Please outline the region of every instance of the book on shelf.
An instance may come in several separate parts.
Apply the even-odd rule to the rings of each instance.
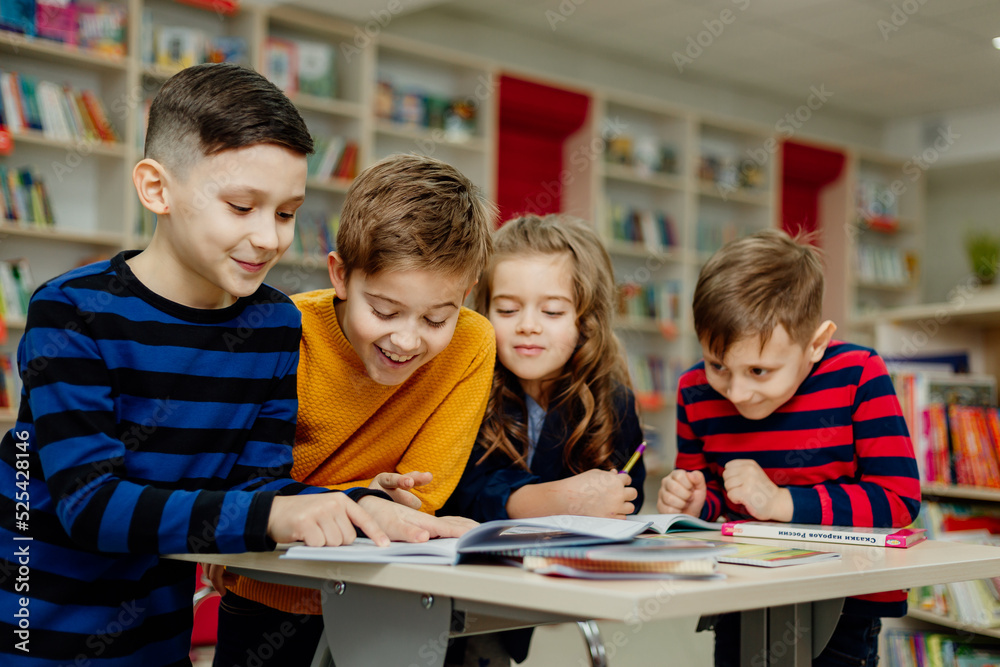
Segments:
[[[35,11],[35,5],[33,1],[5,1],[0,3],[0,30],[33,36],[36,34]]]
[[[925,482],[1000,488],[1000,419],[997,414],[997,384],[994,376],[961,374],[932,370],[910,363],[889,363],[888,367],[912,441],[921,479]]]
[[[336,250],[336,236],[339,225],[339,216],[330,216],[324,211],[307,210],[298,212],[295,227],[295,236],[293,240],[292,248],[299,256],[304,258],[325,259],[329,252]]]
[[[52,226],[54,222],[48,195],[43,182],[29,167],[21,168],[10,168],[0,164],[0,190],[3,194],[0,198],[0,217],[3,221],[43,227]]]
[[[105,55],[118,56],[124,56],[126,52],[125,42],[127,23],[127,11],[124,6],[108,2],[97,2],[77,5],[79,32],[78,44],[82,47]]]
[[[925,529],[916,528],[893,528],[837,526],[755,521],[734,521],[725,523],[721,527],[721,535],[728,536],[808,541],[870,546],[877,546],[897,548],[908,548],[926,539]]]
[[[0,260],[0,316],[7,318],[14,318],[23,319],[27,316],[28,303],[35,287],[29,266],[26,258],[6,260]]]
[[[960,635],[896,628],[887,628],[883,642],[885,653],[884,658],[888,665],[924,667],[994,667],[1000,663],[1000,647],[994,642],[989,642],[970,636],[966,631]]]
[[[21,382],[17,372],[17,364],[16,357],[13,353],[3,352],[0,356],[0,398],[0,408],[12,409],[17,407],[20,400]]]
[[[26,130],[35,130],[43,133],[45,137],[58,140],[71,141],[79,139],[90,140],[118,141],[118,134],[108,120],[104,106],[93,91],[76,89],[15,72],[0,71],[0,96],[3,102],[3,122],[15,135]]]
[[[155,61],[158,66],[170,69],[180,70],[203,62],[206,49],[206,36],[202,31],[180,26],[159,26],[154,30],[155,50]]]
[[[991,628],[1000,627],[1000,577],[915,587],[910,590],[909,601],[911,608],[937,615],[968,627]],[[964,503],[924,501],[914,525],[924,528],[931,539],[996,546],[1000,546],[1000,506]]]
[[[567,515],[558,515],[547,517],[484,522],[458,538],[433,539],[423,543],[394,542],[386,547],[377,547],[371,540],[360,538],[350,545],[335,547],[292,546],[281,558],[376,563],[457,564],[461,558],[474,554],[496,554],[501,552],[510,558],[523,549],[592,545],[628,541],[646,529],[650,523]]]
[[[297,59],[298,53],[295,43],[291,40],[273,37],[269,37],[264,45],[265,63],[265,75],[279,88],[287,94],[297,93],[298,73]]]
[[[674,221],[671,215],[663,211],[639,208],[617,203],[609,203],[606,214],[609,224],[612,239],[643,246],[651,252],[658,252],[677,246],[679,242]]]
[[[71,45],[77,45],[79,38],[79,28],[78,3],[71,0],[35,0],[36,4],[35,21],[35,32],[38,37],[61,42]]]
[[[314,169],[309,170],[309,176],[321,180],[332,179],[345,153],[345,148],[348,143],[344,137],[334,136],[328,139],[318,139],[315,154],[316,158],[313,162]],[[307,168],[310,161],[307,160]]]
[[[335,98],[337,89],[336,52],[334,46],[322,42],[302,41],[296,41],[298,67],[297,72],[297,85],[299,93],[318,97]]]
[[[681,313],[681,293],[682,289],[680,281],[673,280],[659,282],[645,283],[625,283],[619,286],[618,292],[617,309],[618,315],[641,320],[651,320],[659,322],[670,322],[675,323],[679,320]]]

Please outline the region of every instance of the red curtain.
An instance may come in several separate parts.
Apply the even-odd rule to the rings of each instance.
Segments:
[[[822,189],[840,176],[845,162],[845,155],[839,152],[788,141],[783,144],[781,221],[783,229],[793,236],[800,231],[811,232],[817,230],[819,223],[818,216],[819,196]]]
[[[561,211],[564,140],[582,127],[587,115],[590,99],[585,95],[504,75],[500,77],[499,114],[498,177],[497,197],[502,222],[522,213],[552,213]]]

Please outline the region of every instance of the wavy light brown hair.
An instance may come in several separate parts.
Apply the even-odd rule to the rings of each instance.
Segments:
[[[337,237],[337,249],[349,275],[357,268],[371,276],[386,270],[426,269],[463,277],[471,285],[492,253],[491,234],[497,218],[496,207],[484,197],[480,189],[454,167],[437,159],[414,154],[394,154],[367,168],[354,180],[346,196]]]
[[[701,270],[693,298],[693,312],[696,335],[718,359],[722,360],[730,346],[744,339],[759,336],[762,350],[778,324],[783,326],[793,341],[805,347],[812,338],[820,323],[824,290],[823,268],[819,251],[809,243],[809,235],[799,235],[793,238],[778,229],[767,229],[726,244],[710,258]]]
[[[565,253],[571,254],[574,268],[573,285],[579,337],[577,347],[550,389],[549,410],[561,410],[570,429],[563,447],[563,458],[568,468],[576,474],[592,468],[611,468],[613,435],[619,427],[614,398],[617,389],[630,386],[621,346],[612,329],[616,292],[611,261],[597,234],[581,220],[563,215],[527,215],[509,221],[494,233],[494,255],[487,267],[476,291],[476,310],[488,317],[495,267],[505,259]],[[528,437],[526,422],[511,418],[506,407],[517,406],[526,420],[527,410],[518,379],[498,361],[495,365],[493,384],[479,438],[486,451],[480,462],[498,449],[527,470]]]

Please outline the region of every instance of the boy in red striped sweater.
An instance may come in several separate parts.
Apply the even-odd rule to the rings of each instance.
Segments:
[[[767,230],[725,245],[702,268],[693,298],[694,325],[705,358],[679,378],[677,414],[677,468],[662,480],[656,508],[663,513],[688,513],[711,521],[719,517],[833,525],[904,527],[914,520],[919,510],[920,488],[913,448],[885,364],[874,350],[833,340],[836,324],[821,317],[824,282],[818,251],[778,230]],[[906,610],[905,590],[848,598],[831,641],[813,665],[874,665],[877,659],[877,640],[883,616],[902,616]],[[716,621],[716,666],[739,664],[739,614],[725,614]]]

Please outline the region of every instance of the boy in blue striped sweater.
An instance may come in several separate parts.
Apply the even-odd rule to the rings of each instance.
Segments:
[[[276,542],[302,540],[311,545],[336,545],[352,541],[357,526],[378,542],[458,535],[466,525],[432,517],[391,502],[383,492],[358,489],[333,493],[292,481],[290,473],[297,406],[296,379],[301,314],[286,296],[262,283],[265,275],[292,242],[296,210],[304,201],[306,159],[313,142],[299,114],[281,91],[251,70],[229,65],[207,65],[186,69],[165,84],[151,106],[144,159],[137,164],[132,175],[141,203],[159,217],[149,247],[70,271],[43,284],[32,297],[17,359],[24,387],[17,422],[0,444],[0,663],[14,656],[19,665],[187,665],[192,623],[194,564],[158,558],[160,554],[259,551],[273,549]]]

